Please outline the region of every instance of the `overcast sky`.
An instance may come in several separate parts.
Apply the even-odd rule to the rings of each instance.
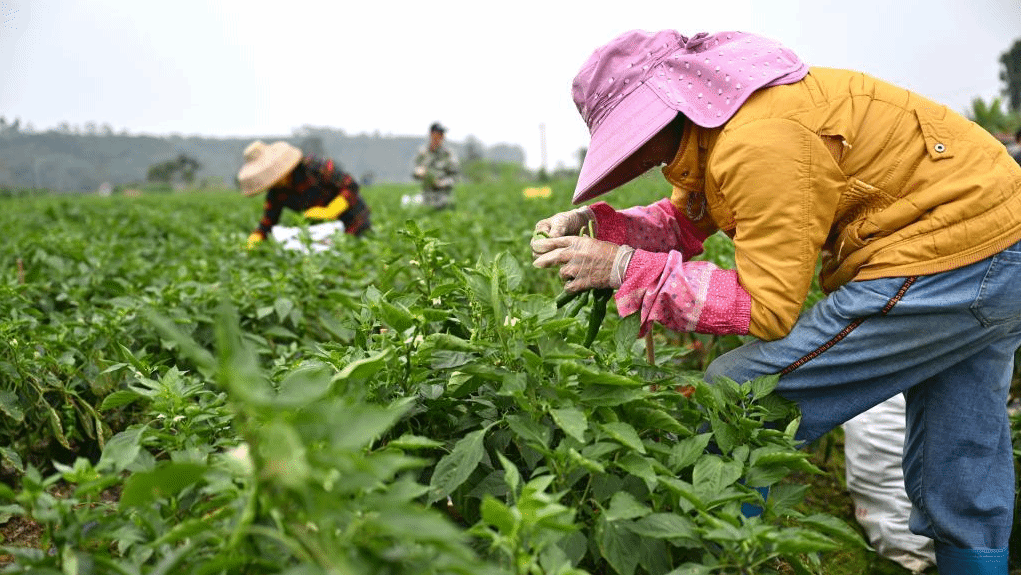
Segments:
[[[769,36],[787,45],[809,64],[861,70],[913,90],[963,112],[975,96],[988,100],[1000,94],[999,58],[1021,35],[1021,0],[751,0],[579,2],[520,0],[502,3],[473,0],[386,1],[370,0],[311,1],[213,0],[0,0],[0,114],[44,130],[63,122],[108,124],[137,133],[228,136],[287,135],[303,124],[340,128],[347,132],[423,136],[433,120],[449,126],[448,138],[459,141],[472,134],[488,145],[503,142],[522,145],[530,168],[540,164],[540,122],[546,125],[548,166],[574,165],[577,149],[588,144],[588,133],[570,98],[570,84],[577,70],[594,49],[629,29],[675,29],[689,37],[700,31],[742,30]]]

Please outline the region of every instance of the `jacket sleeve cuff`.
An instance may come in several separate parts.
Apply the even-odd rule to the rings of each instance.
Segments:
[[[668,254],[635,249],[633,253],[625,273],[620,287],[615,295],[615,300],[619,313],[622,318],[640,310],[647,291],[657,285],[669,258]]]

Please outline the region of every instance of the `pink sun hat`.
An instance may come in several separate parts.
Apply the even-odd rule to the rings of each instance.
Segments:
[[[797,82],[807,74],[808,68],[793,52],[773,40],[742,32],[699,33],[690,39],[671,29],[653,33],[635,30],[619,36],[592,54],[574,79],[572,91],[574,101],[591,134],[590,144],[583,163],[572,202],[578,204],[609,191],[603,178],[672,121],[679,112],[697,125],[708,128],[718,127],[728,120],[755,90],[763,87]],[[626,182],[641,174],[627,176]]]

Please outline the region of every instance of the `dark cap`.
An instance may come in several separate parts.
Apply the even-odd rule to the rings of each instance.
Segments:
[[[430,127],[430,132],[438,132],[442,134],[446,132],[446,128],[439,123],[435,121]]]

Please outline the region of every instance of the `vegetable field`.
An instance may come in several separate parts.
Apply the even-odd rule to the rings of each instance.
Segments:
[[[585,346],[592,304],[558,307],[556,273],[531,268],[528,244],[535,221],[568,206],[572,182],[553,182],[551,198],[524,198],[524,183],[508,181],[458,187],[456,209],[436,212],[400,206],[411,186],[381,185],[365,189],[375,228],[368,238],[335,237],[335,249],[308,255],[267,242],[248,252],[243,242],[260,215],[260,201],[221,191],[104,198],[69,196],[7,198],[0,205],[0,431],[0,523],[33,527],[33,539],[0,541],[2,572],[72,574],[552,574],[906,573],[876,559],[853,524],[806,498],[820,478],[825,447],[795,450],[796,410],[772,393],[775,378],[704,385],[701,370],[714,356],[740,343],[739,338],[712,338],[654,331],[652,359],[634,318],[618,318],[612,304],[590,346]],[[642,178],[609,197],[616,207],[651,202],[664,194],[658,181]],[[705,257],[731,267],[727,241],[711,237]]]

